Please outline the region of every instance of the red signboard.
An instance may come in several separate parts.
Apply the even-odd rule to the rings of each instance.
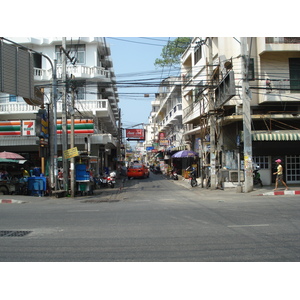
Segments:
[[[143,129],[126,129],[126,138],[130,139],[139,140],[145,140],[145,130]]]

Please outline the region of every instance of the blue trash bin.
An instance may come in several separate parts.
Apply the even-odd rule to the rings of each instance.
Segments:
[[[28,189],[30,193],[31,196],[43,196],[46,189],[46,178],[44,177],[29,177],[28,180]]]

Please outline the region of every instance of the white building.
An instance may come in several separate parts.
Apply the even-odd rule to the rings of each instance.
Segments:
[[[148,157],[158,156],[162,158],[169,159],[173,151],[178,151],[183,143],[182,107],[181,86],[181,81],[180,77],[170,77],[163,80],[160,85],[159,89],[154,101],[151,102],[152,110],[149,119],[149,124],[147,127],[148,136],[144,147],[151,147],[154,149],[149,151],[152,155],[148,153]]]
[[[185,129],[185,139],[191,143],[193,150],[198,151],[202,150],[203,167],[210,165],[210,133],[211,127],[210,118],[212,114],[216,117],[215,144],[216,165],[231,170],[237,169],[237,155],[239,150],[243,160],[243,150],[242,143],[238,149],[237,142],[240,138],[243,143],[243,105],[241,84],[242,80],[242,67],[241,46],[239,38],[227,37],[194,38],[190,46],[182,56],[182,89],[183,121]],[[300,183],[300,158],[298,149],[300,148],[300,128],[299,124],[300,104],[300,38],[275,38],[257,37],[259,38],[247,38],[247,52],[249,56],[248,67],[248,78],[250,86],[251,96],[250,108],[251,112],[251,125],[253,162],[259,164],[261,169],[260,173],[264,184],[271,184],[275,179],[272,174],[275,170],[275,158],[281,158],[284,166],[286,183]],[[229,172],[226,179],[234,181]],[[212,103],[208,93],[212,91]],[[224,86],[224,90],[220,92],[220,86]],[[227,93],[227,100],[222,102]],[[231,89],[235,88],[234,94]]]
[[[75,145],[79,151],[87,151],[91,154],[101,158],[101,167],[112,165],[117,156],[119,111],[118,104],[119,100],[116,85],[116,80],[110,55],[110,49],[103,37],[73,37],[66,39],[66,52],[72,61],[68,59],[66,68],[67,80],[67,104],[68,108],[67,117],[70,118],[70,113],[75,112]],[[36,123],[36,115],[41,105],[33,105],[30,99],[25,102],[22,96],[3,93],[0,96],[0,151],[8,151],[20,153],[27,159],[39,165],[39,140],[34,131],[27,130],[25,121],[30,121],[33,128]],[[62,115],[62,104],[61,97],[64,92],[62,77],[62,38],[43,38],[27,37],[19,38],[11,37],[0,42],[10,44],[8,40],[24,46],[25,51],[32,49],[34,68],[34,86],[40,90],[46,109],[51,100],[52,82],[52,75],[51,62],[57,61],[58,96],[57,107],[57,135],[58,155],[62,155],[60,126]],[[71,105],[71,85],[76,86],[74,110]],[[49,149],[47,149],[46,157],[49,155]],[[47,55],[49,60],[42,56]]]

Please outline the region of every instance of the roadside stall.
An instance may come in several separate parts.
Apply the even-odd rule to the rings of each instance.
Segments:
[[[24,171],[30,169],[30,164],[27,160],[23,159],[19,160],[15,159],[0,158],[0,194],[27,194],[27,177],[24,176]]]
[[[83,195],[89,194],[89,195],[93,194],[94,186],[94,181],[93,177],[97,175],[98,175],[99,166],[98,157],[94,156],[84,155],[79,155],[77,158],[76,156],[75,169],[76,191]]]
[[[181,150],[183,151],[179,151],[172,155],[173,165],[178,169],[180,168],[182,171],[182,176],[187,179],[189,178],[190,172],[190,171],[185,170],[190,166],[192,166],[197,169],[198,165],[197,163],[198,159],[198,153],[195,152],[190,150]]]

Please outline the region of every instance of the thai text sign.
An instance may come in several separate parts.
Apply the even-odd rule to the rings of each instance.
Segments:
[[[67,159],[78,156],[78,151],[77,147],[75,147],[64,151],[64,158]]]
[[[143,129],[126,129],[126,138],[131,139],[140,140],[144,140],[145,138],[145,130]]]

